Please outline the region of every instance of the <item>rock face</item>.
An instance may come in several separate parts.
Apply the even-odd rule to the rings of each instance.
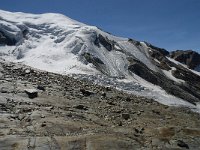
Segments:
[[[155,72],[154,72],[147,67],[142,63],[136,60],[132,59],[129,58],[130,64],[128,68],[130,71],[141,77],[149,82],[154,83],[152,84],[156,84],[158,83],[157,78],[155,74]]]
[[[184,99],[193,104],[194,104],[200,100],[200,76],[181,66],[167,59],[168,54],[170,53],[164,49],[158,48],[147,43],[148,49],[148,54],[149,54],[151,58],[153,63],[162,70],[156,72],[156,71],[149,69],[145,63],[143,63],[135,58],[129,57],[127,58],[129,62],[128,70],[141,77],[147,81],[156,85],[158,85],[164,89],[167,92],[180,98]],[[172,76],[174,76],[176,80],[172,80],[162,72],[165,71],[171,72]],[[177,80],[180,79],[185,82],[179,83],[178,84]]]
[[[94,44],[98,46],[102,45],[109,51],[113,50],[114,48],[114,41],[109,40],[108,38],[103,36],[100,34],[99,35],[96,39],[95,38]]]
[[[197,53],[197,52],[190,50],[184,50],[186,51],[180,50],[176,50],[178,51],[174,51],[170,53],[170,57],[181,63],[185,64],[189,67],[188,68],[195,70],[194,69],[200,66],[200,54]]]
[[[152,45],[152,44],[145,42],[145,43],[148,47],[152,49],[152,51],[153,51],[151,56],[157,58],[161,56],[165,56],[169,55],[169,52],[163,48],[159,48],[155,46]]]
[[[144,150],[153,149],[157,150],[170,149],[187,149],[198,150],[200,143],[200,118],[199,114],[193,112],[187,108],[168,106],[163,105],[153,100],[121,92],[111,87],[104,87],[91,83],[82,80],[78,80],[71,77],[32,69],[29,67],[17,64],[0,61],[0,72],[2,76],[0,79],[0,88],[7,92],[0,93],[0,149],[5,150],[10,150],[14,149],[18,150],[25,149],[50,150],[61,150],[63,149],[72,150],[76,149],[81,150],[112,150],[128,150],[139,149]],[[39,85],[45,86],[45,90],[41,89],[37,98],[31,99],[24,93],[24,89],[29,89],[27,93],[33,93]],[[29,68],[29,73],[23,73]]]

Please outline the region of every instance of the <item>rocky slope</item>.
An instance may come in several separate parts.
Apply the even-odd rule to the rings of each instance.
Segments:
[[[150,48],[150,52],[149,53],[155,64],[157,66],[162,69],[163,72],[164,70],[164,76],[162,73],[158,72],[148,73],[147,75],[146,71],[141,72],[142,75],[143,73],[143,78],[152,83],[159,85],[169,93],[191,102],[192,103],[198,102],[200,99],[199,91],[200,89],[200,78],[199,73],[193,71],[187,68],[186,66],[182,65],[184,62],[179,60],[178,58],[179,58],[183,55],[180,55],[186,53],[185,54],[188,52],[180,51],[178,56],[178,50],[177,52],[172,52],[170,53],[164,49],[158,48],[147,43],[147,44]],[[189,52],[193,53],[191,54],[191,58],[188,59],[188,64],[197,66],[199,60],[197,59],[199,55],[197,52],[191,51]],[[173,58],[179,62],[181,62],[182,63],[178,63],[172,59],[169,59],[169,57]],[[143,69],[141,70],[141,67],[135,69],[140,71],[145,70]],[[174,78],[169,78],[169,72],[170,72],[172,76],[170,77],[176,77]],[[188,66],[189,68],[193,69],[196,67],[190,68],[192,67]],[[193,58],[193,54],[196,54],[194,57]],[[178,81],[177,79],[182,79]]]
[[[23,149],[52,150],[58,150],[67,149],[72,150],[76,149],[111,150],[109,149],[131,150],[136,149],[140,150],[157,149],[163,150],[164,149],[189,149],[196,150],[200,149],[200,118],[199,114],[192,112],[188,108],[167,106],[161,104],[153,100],[120,92],[110,87],[102,87],[98,85],[75,79],[70,77],[34,69],[23,65],[10,63],[4,61],[0,61],[0,123],[0,146],[2,150],[9,150],[14,149],[19,150]]]

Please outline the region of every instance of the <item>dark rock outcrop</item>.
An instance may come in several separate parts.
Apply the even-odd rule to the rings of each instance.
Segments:
[[[176,50],[178,51],[174,51],[170,53],[170,57],[181,63],[185,64],[189,67],[187,68],[194,69],[200,65],[200,54],[197,53],[197,52],[190,50],[182,51],[184,50]]]
[[[93,63],[95,65],[100,64],[104,64],[103,61],[102,62],[99,58],[95,57],[89,53],[85,53],[83,54],[84,58],[88,61],[86,62]]]
[[[151,50],[158,52],[155,54],[159,54],[160,57],[160,53],[161,54],[165,56],[169,55],[169,52],[163,48],[159,48],[155,46],[152,45],[152,44],[145,42],[146,45],[150,48],[151,48]]]
[[[139,61],[135,59],[129,57],[128,59],[130,63],[129,68],[128,66],[129,71],[130,71],[141,77],[147,81],[154,84],[159,86],[163,88],[166,92],[175,96],[186,100],[189,102],[194,104],[199,101],[200,97],[200,87],[198,83],[200,83],[200,77],[192,72],[185,69],[173,63],[168,63],[168,61],[164,62],[170,67],[176,67],[177,69],[171,72],[177,79],[181,79],[187,82],[181,84],[171,80],[161,72],[155,72],[147,67],[146,65]]]
[[[92,63],[96,68],[98,70],[105,74],[107,74],[107,70],[105,65],[103,61],[89,53],[86,53],[82,54],[83,58],[88,62],[86,63]]]
[[[129,42],[137,46],[141,46],[140,42],[129,38],[128,41]]]
[[[0,45],[7,45],[11,46],[15,45],[17,41],[14,39],[10,38],[7,36],[2,32],[0,32]]]
[[[136,62],[131,62],[133,63],[129,65],[128,69],[132,72],[146,80],[154,84],[157,84],[158,83],[157,78],[153,72],[153,71],[146,67],[145,65],[138,61],[134,61]]]
[[[94,42],[95,45],[100,46],[100,44],[104,46],[108,51],[110,51],[114,49],[114,42],[110,40],[106,37],[105,37],[100,34],[99,35]]]

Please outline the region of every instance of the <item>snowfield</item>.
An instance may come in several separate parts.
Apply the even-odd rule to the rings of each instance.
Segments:
[[[50,13],[37,15],[21,13],[22,12],[14,13],[0,10],[0,31],[9,38],[13,39],[17,44],[9,46],[1,45],[0,48],[0,57],[8,61],[25,64],[35,68],[65,75],[69,74],[75,77],[91,81],[96,84],[100,84],[106,86],[112,86],[118,89],[132,93],[152,98],[166,105],[185,106],[200,112],[199,105],[196,106],[168,94],[161,88],[146,81],[140,77],[127,71],[129,63],[126,58],[128,55],[144,63],[150,69],[156,72],[162,72],[169,78],[177,82],[185,82],[176,78],[169,72],[161,70],[150,61],[148,52],[149,50],[147,45],[143,42],[141,42],[141,47],[139,48],[130,43],[127,38],[116,37],[101,30],[93,26],[89,26],[69,18],[60,14],[56,14]],[[87,53],[88,53],[103,62],[104,70],[107,76],[97,69],[92,63],[88,63],[82,56]],[[113,46],[115,50],[109,51],[102,45],[95,45],[96,40],[99,35],[101,35],[110,41],[114,41]],[[177,62],[173,60],[169,59],[171,61]],[[171,68],[172,71],[175,68]]]

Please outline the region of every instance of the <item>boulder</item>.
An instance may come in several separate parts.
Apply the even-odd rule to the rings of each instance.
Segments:
[[[41,85],[38,85],[37,88],[38,90],[45,91],[45,87]]]
[[[81,105],[74,106],[74,108],[82,110],[87,110],[89,109],[85,106],[80,104]]]
[[[25,93],[29,96],[28,97],[32,99],[38,97],[38,91],[35,89],[25,89]]]
[[[123,113],[122,116],[122,118],[126,120],[130,119],[130,115],[127,113]]]
[[[80,92],[85,96],[89,96],[95,93],[92,92],[84,89],[80,89]]]
[[[179,147],[189,149],[188,143],[187,145],[184,141],[181,140],[178,140],[177,143],[177,144]]]

